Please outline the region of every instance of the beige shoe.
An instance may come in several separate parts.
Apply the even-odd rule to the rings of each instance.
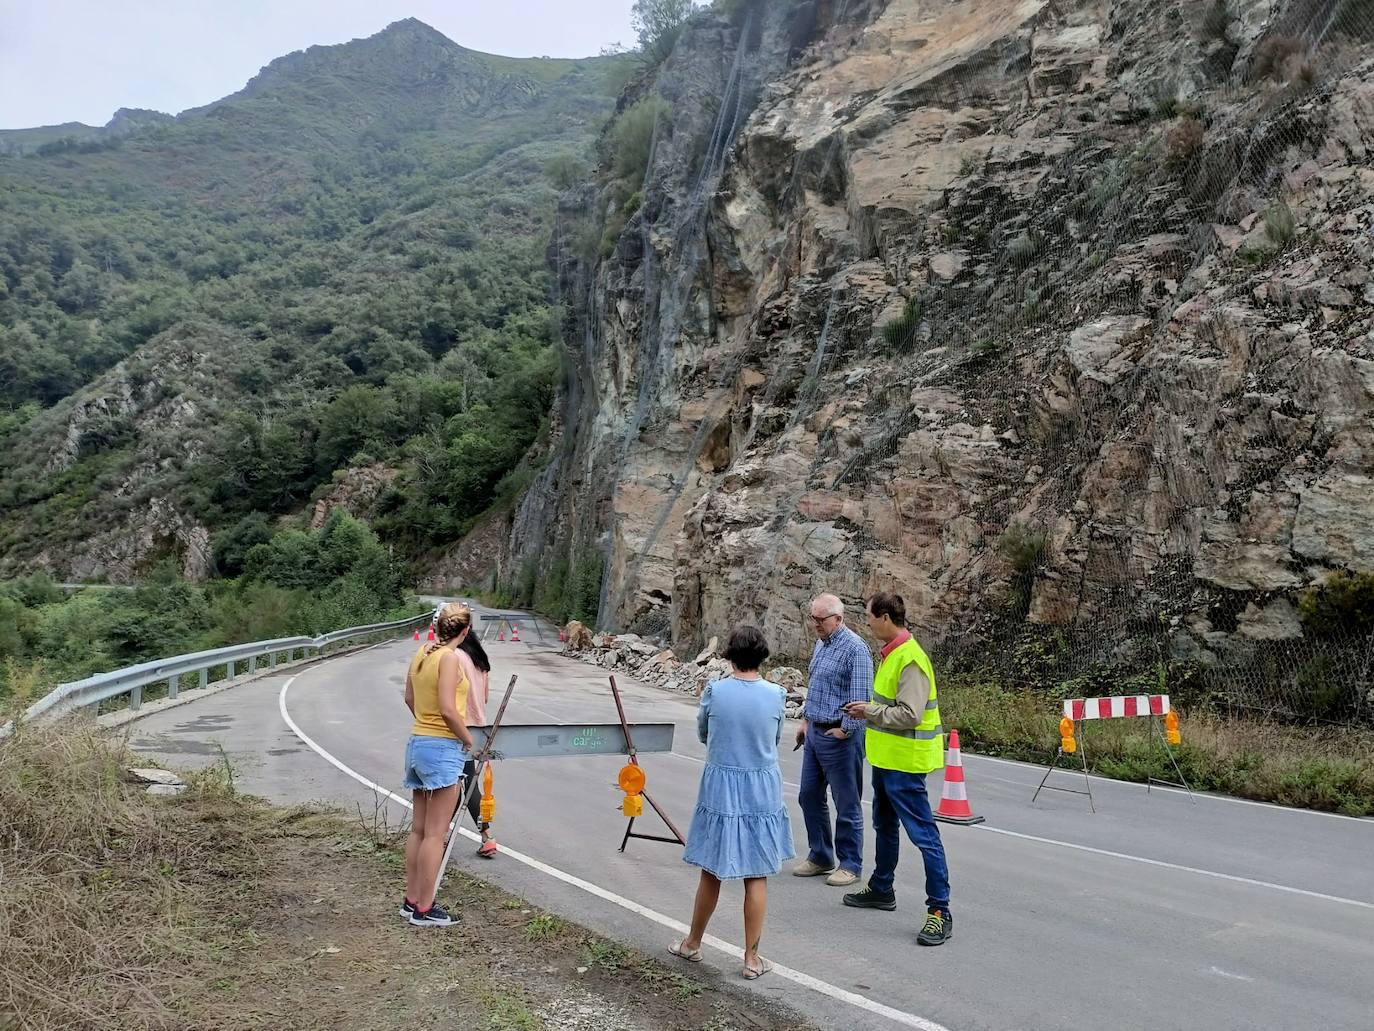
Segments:
[[[860,878],[857,874],[842,868],[838,868],[826,879],[826,884],[833,886],[848,887],[858,882]]]
[[[799,877],[812,877],[831,873],[836,868],[822,866],[808,859],[803,861],[793,868],[792,875]]]

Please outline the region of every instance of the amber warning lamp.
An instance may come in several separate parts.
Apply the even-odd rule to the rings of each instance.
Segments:
[[[1059,728],[1061,739],[1061,749],[1066,754],[1074,754],[1077,748],[1074,733],[1074,722],[1067,716],[1060,720]]]
[[[635,764],[627,764],[620,769],[618,777],[618,783],[625,796],[622,806],[625,815],[632,818],[641,816],[643,811],[643,801],[642,794],[645,784],[645,776],[643,770]]]

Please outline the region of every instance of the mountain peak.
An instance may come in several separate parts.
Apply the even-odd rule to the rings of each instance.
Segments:
[[[402,38],[409,37],[426,39],[430,41],[437,41],[459,49],[465,49],[431,26],[413,17],[409,17],[391,23],[368,39],[375,39],[386,37],[397,37]]]

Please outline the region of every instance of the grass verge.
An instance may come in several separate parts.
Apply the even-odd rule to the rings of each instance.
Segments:
[[[1245,798],[1354,815],[1374,815],[1374,733],[1353,728],[1300,726],[1201,713],[1181,712],[1183,742],[1173,752],[1191,787]],[[941,713],[945,726],[958,728],[962,746],[971,752],[1044,763],[1058,746],[1059,703],[1037,692],[1008,690],[985,681],[948,676],[939,681]],[[1157,740],[1150,737],[1148,721],[1121,719],[1089,723],[1085,738],[1090,770],[1122,780],[1174,779],[1173,771]]]
[[[403,863],[398,834],[314,807],[277,808],[234,792],[227,765],[188,776],[189,790],[177,798],[154,798],[124,778],[127,766],[148,764],[87,725],[28,726],[0,745],[0,1028],[46,1029],[363,1029],[385,1031],[445,1026],[500,1029],[805,1028],[802,1019],[732,990],[722,978],[673,970],[454,870],[443,893],[465,919],[447,932],[413,930],[396,917]]]

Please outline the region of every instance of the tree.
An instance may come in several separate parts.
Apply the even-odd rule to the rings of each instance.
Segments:
[[[585,165],[574,155],[565,153],[557,155],[550,159],[545,166],[545,172],[552,184],[559,190],[568,190],[584,178],[586,171]]]
[[[653,65],[661,63],[670,54],[683,26],[696,8],[695,0],[635,0],[632,9],[631,24],[636,32],[641,50],[646,60]]]

